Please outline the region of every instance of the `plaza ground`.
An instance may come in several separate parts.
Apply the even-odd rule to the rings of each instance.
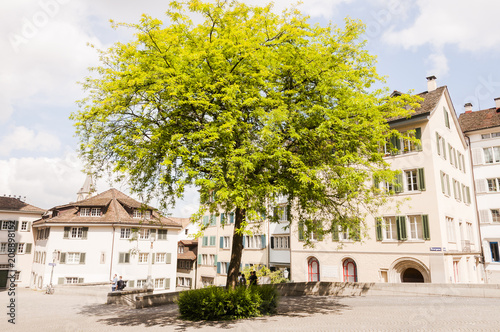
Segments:
[[[0,302],[3,312],[0,324],[0,331],[152,331],[157,330],[172,331],[308,331],[500,331],[500,298],[435,297],[431,296],[412,297],[392,296],[365,296],[347,297],[319,296],[283,297],[277,315],[237,321],[209,322],[192,322],[179,319],[176,304],[138,310],[127,307],[104,304],[106,299],[106,289],[99,292],[82,289],[75,292],[66,290],[50,295],[20,287],[16,299],[16,326],[8,323],[7,308],[9,297],[6,291],[0,291]]]

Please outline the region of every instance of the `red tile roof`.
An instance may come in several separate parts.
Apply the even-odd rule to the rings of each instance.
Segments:
[[[55,207],[49,210],[49,215],[33,223],[34,227],[35,226],[47,223],[106,224],[127,224],[168,226],[181,228],[181,223],[161,215],[155,209],[136,201],[132,198],[117,190],[112,188],[102,193],[84,200]],[[96,217],[80,216],[79,210],[84,207],[95,207],[101,209],[101,215]],[[152,211],[151,219],[148,220],[139,218],[133,218],[133,209],[144,208]]]
[[[464,113],[460,114],[459,121],[461,128],[464,133],[477,130],[498,127],[500,127],[500,109],[492,108],[469,113]]]
[[[416,95],[424,99],[420,103],[420,107],[416,109],[411,115],[412,118],[417,115],[426,114],[432,112],[436,107],[442,95],[447,88],[446,86],[442,86],[433,91],[429,92],[425,91]],[[388,122],[396,121],[398,120],[405,119],[408,117],[397,117],[388,119]]]
[[[195,253],[191,251],[186,251],[188,252],[178,254],[177,257],[177,259],[194,260],[196,260],[196,255]]]
[[[0,210],[18,211],[23,212],[38,212],[41,214],[46,211],[45,210],[21,201],[19,198],[8,197],[4,196],[0,196]]]

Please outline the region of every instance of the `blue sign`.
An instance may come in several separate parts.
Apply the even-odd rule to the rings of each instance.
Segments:
[[[47,265],[52,266],[56,266],[56,263],[50,263]]]
[[[430,251],[440,251],[443,249],[440,247],[430,247]]]

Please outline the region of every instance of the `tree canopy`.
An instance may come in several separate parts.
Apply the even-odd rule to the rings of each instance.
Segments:
[[[187,185],[196,185],[204,203],[194,218],[199,220],[205,211],[235,211],[236,220],[227,285],[235,285],[242,252],[242,236],[250,221],[273,205],[277,197],[286,196],[294,209],[292,222],[300,221],[307,226],[306,241],[311,230],[327,234],[339,225],[358,229],[361,220],[360,205],[369,211],[383,200],[383,195],[378,195],[366,184],[374,173],[388,180],[394,177],[384,161],[381,148],[395,132],[388,126],[387,119],[409,114],[407,104],[415,105],[413,99],[406,95],[390,97],[386,89],[375,89],[374,84],[384,82],[375,69],[375,57],[368,53],[361,38],[364,28],[361,22],[347,18],[343,27],[311,25],[306,17],[293,7],[279,15],[272,13],[272,5],[257,8],[237,1],[216,1],[212,3],[193,0],[185,2],[171,2],[167,12],[168,24],[145,15],[138,24],[117,24],[135,29],[136,37],[128,43],[117,43],[107,50],[100,51],[101,65],[90,70],[95,74],[82,82],[88,96],[80,102],[80,110],[72,115],[81,144],[80,150],[83,157],[96,172],[107,170],[127,175],[132,189],[148,198],[157,197],[164,207],[172,206],[182,196]],[[190,14],[201,16],[201,23],[193,24]]]

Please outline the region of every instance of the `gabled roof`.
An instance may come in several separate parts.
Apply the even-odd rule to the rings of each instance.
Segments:
[[[45,210],[32,205],[26,203],[22,201],[18,198],[12,197],[0,196],[0,210],[16,211],[23,212],[37,212],[41,214],[46,211]]]
[[[416,109],[411,115],[412,118],[418,115],[429,114],[435,109],[440,99],[444,92],[448,88],[445,86],[441,86],[430,92],[426,91],[416,95],[424,99],[420,103],[420,107]],[[403,116],[401,117],[397,117],[388,119],[388,122],[391,122],[408,118]]]
[[[196,260],[196,254],[194,252],[190,251],[183,253],[177,255],[177,259],[192,260],[192,261]]]
[[[55,207],[49,210],[49,214],[43,218],[34,222],[33,226],[41,225],[47,223],[57,223],[66,224],[70,223],[79,224],[128,224],[166,226],[181,228],[181,223],[161,215],[154,208],[144,205],[114,188],[112,188],[100,194],[84,200]],[[79,210],[85,207],[92,207],[101,208],[101,216],[93,217],[80,216]],[[133,209],[144,208],[152,211],[151,219],[145,219],[133,218]]]
[[[500,114],[499,109],[493,108],[477,111],[469,113],[464,113],[460,114],[459,121],[461,128],[464,133],[473,131],[478,130],[492,128],[496,127],[500,127]]]

